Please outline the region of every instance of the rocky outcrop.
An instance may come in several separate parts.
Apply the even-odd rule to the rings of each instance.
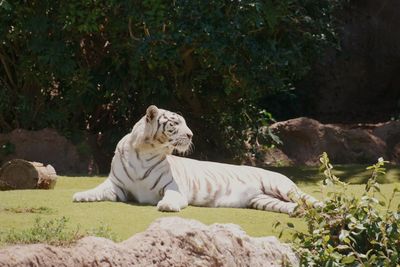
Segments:
[[[52,165],[58,173],[88,173],[89,160],[83,156],[73,144],[63,136],[53,129],[46,128],[38,131],[30,131],[22,129],[16,129],[9,133],[5,134],[0,134],[0,163],[4,163],[12,159],[23,159],[29,161],[34,161]]]
[[[167,217],[156,220],[145,232],[137,234],[125,241],[117,244],[104,238],[90,237],[83,238],[71,247],[56,247],[44,244],[13,246],[0,250],[0,266],[230,266],[281,266],[284,261],[294,267],[299,265],[298,260],[289,246],[281,243],[274,237],[265,237],[255,238],[247,236],[237,225],[229,224],[215,224],[207,226],[197,221],[184,219],[177,217]]]
[[[291,163],[298,165],[315,165],[319,164],[319,158],[322,152],[327,152],[331,160],[336,164],[357,163],[363,163],[370,164],[376,162],[379,156],[396,164],[400,164],[400,121],[390,121],[385,123],[371,124],[342,125],[336,124],[324,124],[312,119],[303,117],[275,123],[271,126],[271,130],[282,140],[283,144],[278,148],[280,153],[285,154]]]

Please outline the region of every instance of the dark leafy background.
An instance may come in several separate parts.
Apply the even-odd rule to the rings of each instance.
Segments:
[[[118,139],[129,130],[150,104],[181,112],[194,132],[197,156],[201,158],[213,158],[217,152],[239,158],[243,150],[243,141],[249,133],[270,122],[274,113],[284,117],[291,113],[296,105],[295,82],[305,76],[312,65],[325,49],[336,45],[335,21],[332,14],[339,4],[339,0],[225,1],[144,0],[137,1],[39,0],[19,1],[2,0],[0,4],[0,131],[6,132],[15,128],[36,129],[47,127],[55,128],[76,143],[81,142],[85,135],[102,133],[104,150],[111,153]]]

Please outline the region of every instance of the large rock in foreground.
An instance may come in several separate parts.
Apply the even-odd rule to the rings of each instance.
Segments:
[[[324,124],[312,119],[303,117],[275,123],[271,126],[271,130],[282,140],[283,145],[279,147],[279,152],[284,154],[293,163],[297,165],[315,165],[319,164],[319,158],[322,152],[327,152],[331,160],[337,164],[358,163],[372,164],[380,157],[400,165],[400,121],[390,121],[385,123],[371,124],[340,125],[338,124]]]
[[[117,244],[107,239],[94,237],[87,237],[80,240],[72,248],[56,247],[44,244],[13,246],[0,250],[0,266],[142,266],[269,266],[282,266],[283,261],[298,267],[299,261],[289,246],[281,243],[274,237],[267,237],[255,238],[247,236],[237,225],[229,224],[215,224],[207,226],[197,221],[184,219],[177,217],[167,217],[159,219],[152,223],[146,231],[135,235],[126,241]]]

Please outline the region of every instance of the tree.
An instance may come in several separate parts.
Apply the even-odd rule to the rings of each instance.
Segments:
[[[39,129],[45,127],[54,127],[69,137],[80,136],[82,131],[109,133],[110,148],[126,132],[143,113],[147,105],[154,104],[182,112],[194,129],[218,147],[240,155],[245,129],[258,127],[258,122],[268,120],[263,115],[262,99],[267,95],[273,95],[278,92],[291,94],[294,82],[305,75],[315,59],[327,45],[334,44],[335,37],[333,12],[340,0],[231,1],[223,0],[203,1],[169,0],[117,1],[59,0],[49,1],[13,1],[5,0],[0,3],[0,36],[3,41],[0,45],[0,98],[0,131],[8,131],[14,128]]]

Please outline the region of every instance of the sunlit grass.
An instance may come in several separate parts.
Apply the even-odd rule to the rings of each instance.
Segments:
[[[213,208],[189,207],[178,213],[164,213],[157,211],[156,207],[139,205],[132,203],[117,203],[107,202],[85,203],[72,203],[72,197],[73,193],[94,187],[103,181],[105,177],[59,177],[54,190],[28,190],[0,191],[0,233],[12,229],[16,231],[26,229],[34,224],[35,220],[38,216],[44,220],[58,219],[62,217],[68,218],[68,226],[72,229],[78,228],[82,233],[108,225],[113,233],[121,240],[126,239],[136,233],[143,231],[157,218],[169,216],[177,216],[199,220],[205,224],[220,223],[230,223],[239,224],[250,236],[259,236],[278,235],[278,232],[271,227],[277,220],[284,224],[292,221],[298,230],[305,230],[305,224],[301,218],[291,218],[287,215],[283,214],[247,209]],[[304,183],[300,180],[299,185],[304,191],[313,195],[321,199],[320,187],[315,183]],[[400,187],[399,178],[396,173],[397,179],[391,178],[391,183],[381,185],[383,195],[389,196],[395,186]],[[349,193],[359,195],[363,191],[364,185],[349,185]],[[391,207],[397,207],[400,203],[400,199],[396,198]]]
[[[291,167],[271,167],[270,169],[284,174],[294,181],[298,184],[314,184],[320,180],[321,176],[319,172],[319,167],[305,166],[300,167],[298,166]],[[361,184],[366,183],[369,178],[372,172],[365,168],[369,165],[355,164],[348,164],[346,165],[334,165],[333,173],[337,176],[343,181],[348,182],[354,184]],[[392,165],[385,166],[386,170],[386,174],[378,178],[378,183],[389,183],[400,182],[400,166]]]

